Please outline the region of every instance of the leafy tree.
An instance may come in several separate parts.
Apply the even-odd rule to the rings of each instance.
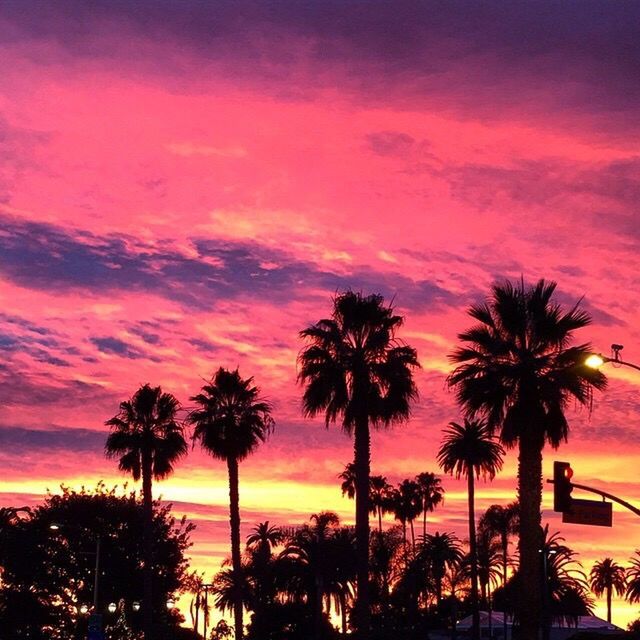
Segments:
[[[331,317],[320,321],[299,333],[306,343],[299,357],[299,380],[305,387],[303,398],[304,413],[310,417],[324,412],[327,425],[340,417],[345,431],[354,435],[354,460],[356,476],[356,525],[358,576],[358,601],[356,609],[356,627],[363,638],[367,638],[370,624],[368,568],[369,556],[369,520],[370,426],[384,426],[409,419],[411,403],[418,395],[411,371],[418,366],[416,350],[397,341],[395,335],[403,320],[401,316],[395,315],[391,306],[385,306],[383,296],[362,294],[349,291],[334,297]]]
[[[445,492],[442,486],[440,478],[433,473],[429,472],[424,472],[417,475],[415,479],[418,485],[422,507],[423,519],[423,537],[426,536],[427,516],[427,512],[433,512],[437,506],[443,502]]]
[[[546,440],[554,449],[568,437],[569,425],[564,413],[569,403],[589,406],[593,389],[603,389],[607,383],[603,374],[583,365],[592,348],[587,344],[571,346],[575,331],[588,325],[591,317],[577,305],[566,311],[552,299],[557,284],[541,280],[532,287],[508,282],[494,285],[489,299],[483,304],[471,306],[468,314],[478,323],[458,336],[463,344],[450,356],[457,366],[449,378],[449,384],[456,389],[457,398],[469,417],[479,414],[486,418],[490,430],[499,429],[502,443],[508,447],[519,446],[518,488],[520,508],[520,532],[519,545],[523,591],[520,601],[523,640],[536,640],[541,620],[541,591],[530,586],[540,584],[539,549],[541,545],[540,518],[542,491],[542,451]]]
[[[623,595],[626,591],[626,574],[625,569],[608,557],[596,562],[593,566],[590,573],[590,587],[594,594],[598,597],[606,594],[607,608],[607,621],[611,624],[611,613],[612,595],[615,591],[618,595]]]
[[[106,612],[107,603],[123,601],[127,603],[126,622],[134,636],[141,630],[141,614],[131,610],[132,603],[143,599],[143,534],[145,515],[143,501],[133,492],[121,495],[101,484],[94,490],[75,491],[63,486],[60,494],[51,494],[26,517],[16,519],[4,533],[0,550],[0,563],[4,567],[0,598],[0,637],[14,638],[27,637],[37,640],[86,637],[87,617],[79,614],[81,605],[90,605],[94,599],[95,555],[98,536],[101,540],[98,613],[103,613],[107,625],[115,625],[116,617]],[[190,545],[190,536],[194,526],[183,519],[177,522],[171,515],[171,505],[152,502],[152,533],[154,541],[153,610],[163,614],[156,616],[154,628],[159,637],[178,628],[181,618],[176,610],[168,612],[165,605],[168,598],[183,591],[187,587],[188,565],[185,554]],[[59,527],[55,532],[50,527],[54,523]],[[124,640],[116,635],[111,640]]]
[[[475,488],[474,479],[482,477],[492,479],[501,468],[504,451],[492,435],[485,421],[465,419],[463,425],[451,421],[444,433],[442,444],[437,455],[438,462],[445,472],[454,475],[458,478],[463,477],[467,478],[471,589],[471,599],[473,623],[472,630],[473,637],[478,640],[480,636],[480,629],[478,595],[478,573],[477,542],[475,518]]]
[[[190,399],[199,407],[190,413],[188,419],[191,424],[195,425],[194,440],[198,440],[204,449],[215,458],[226,462],[229,476],[230,520],[233,581],[232,586],[236,593],[234,601],[234,624],[236,640],[241,640],[243,633],[243,585],[245,581],[242,574],[240,534],[239,487],[238,471],[240,462],[253,452],[267,437],[274,425],[270,404],[260,397],[260,391],[253,383],[253,378],[242,379],[239,372],[219,368],[209,383],[202,387],[201,392]]]
[[[155,387],[145,384],[138,389],[130,400],[122,402],[118,413],[105,423],[112,428],[105,445],[105,454],[110,458],[119,458],[119,467],[121,471],[131,474],[136,482],[142,477],[145,524],[143,535],[145,552],[144,565],[144,595],[142,606],[145,640],[151,640],[153,632],[153,611],[149,604],[154,601],[152,584],[154,555],[152,531],[152,481],[168,477],[173,472],[174,464],[188,452],[182,427],[175,418],[180,404],[172,394],[162,392],[161,387]]]

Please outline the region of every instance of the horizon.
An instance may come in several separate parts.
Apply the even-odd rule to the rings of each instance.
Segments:
[[[372,471],[395,483],[427,470],[439,474],[447,491],[444,504],[429,516],[430,528],[466,537],[466,485],[440,472],[435,457],[443,428],[461,414],[445,383],[458,333],[472,324],[466,309],[485,298],[494,282],[557,280],[557,299],[566,309],[579,302],[594,320],[575,337],[607,356],[612,343],[624,344],[623,359],[640,364],[637,305],[640,97],[638,78],[640,4],[598,2],[427,3],[405,0],[392,8],[386,3],[222,1],[218,3],[63,1],[53,4],[9,0],[0,11],[0,137],[5,151],[0,159],[0,349],[0,460],[5,471],[0,482],[0,506],[40,503],[47,487],[132,483],[104,456],[105,422],[146,381],[174,394],[185,405],[219,366],[241,369],[273,404],[276,427],[269,440],[240,465],[240,504],[244,536],[261,519],[282,525],[303,523],[318,510],[335,510],[346,524],[354,521],[354,502],[341,496],[338,475],[352,456],[352,442],[339,427],[303,417],[295,360],[303,344],[297,332],[331,313],[331,296],[348,289],[383,295],[406,319],[397,336],[418,350],[420,397],[407,424],[372,433]],[[596,486],[640,506],[640,488],[635,480],[640,446],[640,373],[607,364],[608,389],[594,394],[592,409],[569,410],[570,437],[557,451],[544,447],[544,478],[552,477],[552,460],[570,460],[576,482]],[[196,523],[191,566],[212,577],[229,551],[227,468],[196,448],[153,490]],[[612,529],[564,525],[552,508],[552,493],[545,485],[542,518],[578,552],[586,570],[606,555],[625,565],[637,548],[631,541],[636,517],[615,505]],[[516,453],[511,450],[494,482],[477,482],[477,512],[516,498]],[[612,621],[622,627],[640,615],[637,606],[615,599]],[[605,599],[596,599],[596,616],[605,617]]]

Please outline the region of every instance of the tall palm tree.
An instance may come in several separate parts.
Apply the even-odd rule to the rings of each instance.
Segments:
[[[154,388],[149,384],[143,384],[130,399],[120,403],[119,412],[104,424],[112,427],[105,444],[105,453],[108,458],[119,458],[119,469],[132,475],[136,482],[142,477],[142,486],[144,521],[143,535],[144,555],[143,578],[143,626],[145,640],[151,640],[153,633],[153,533],[153,509],[152,486],[153,479],[159,480],[168,477],[173,471],[175,463],[186,454],[188,449],[182,426],[176,421],[176,414],[180,406],[178,401],[171,393],[163,393],[160,386]]]
[[[440,479],[436,474],[429,472],[424,472],[417,475],[415,480],[418,485],[419,489],[422,506],[423,520],[423,537],[426,536],[427,512],[433,512],[437,506],[443,502],[445,492]]]
[[[493,479],[502,466],[503,449],[493,436],[485,421],[465,419],[463,425],[451,422],[444,432],[442,444],[437,455],[438,462],[444,471],[458,477],[465,477],[467,481],[468,495],[469,540],[471,567],[471,599],[473,624],[472,633],[475,640],[479,640],[480,632],[478,597],[478,579],[477,544],[475,517],[475,478]]]
[[[602,560],[596,562],[593,566],[590,573],[590,586],[593,593],[598,597],[606,594],[607,608],[607,621],[611,624],[611,614],[612,594],[623,595],[626,590],[626,573],[624,568],[620,565],[614,562],[612,558],[607,557]]]
[[[509,282],[494,285],[489,299],[483,304],[471,306],[468,314],[478,323],[458,336],[463,345],[452,353],[451,360],[458,365],[448,379],[468,417],[478,413],[485,417],[491,430],[500,429],[501,442],[508,447],[519,446],[518,489],[520,508],[520,526],[519,549],[523,590],[520,600],[520,614],[523,640],[535,640],[541,624],[541,591],[529,586],[540,584],[539,549],[541,545],[542,452],[545,441],[555,448],[568,437],[569,427],[564,411],[571,402],[589,406],[593,389],[603,389],[607,383],[603,374],[582,364],[592,349],[588,344],[571,346],[575,331],[588,325],[591,317],[576,305],[565,312],[553,299],[556,283],[541,281],[530,287],[521,282],[515,285]]]
[[[236,596],[234,600],[234,623],[236,640],[241,640],[243,633],[243,615],[242,572],[240,538],[239,485],[238,473],[239,463],[252,453],[267,437],[274,425],[270,404],[260,397],[260,391],[253,383],[253,378],[242,379],[238,370],[232,371],[219,367],[210,382],[202,387],[201,392],[190,399],[198,406],[189,415],[188,421],[195,426],[193,437],[213,457],[226,462],[229,477],[230,517],[232,563],[232,575]]]
[[[508,557],[509,535],[517,533],[519,518],[519,507],[516,501],[506,506],[499,505],[491,505],[483,515],[480,520],[479,525],[480,530],[488,532],[491,536],[499,538],[502,555],[502,584],[505,588],[508,578]],[[506,639],[508,629],[507,612],[503,611],[503,634]]]
[[[406,479],[401,482],[397,488],[392,494],[390,502],[395,518],[400,521],[403,527],[404,542],[406,547],[407,543],[406,534],[406,527],[408,522],[411,532],[412,548],[415,552],[415,538],[414,521],[420,514],[422,510],[422,503],[418,484],[414,481]]]
[[[354,436],[354,460],[356,475],[357,602],[355,615],[356,627],[363,637],[367,637],[370,624],[368,573],[369,550],[369,518],[370,426],[383,426],[408,420],[412,401],[418,397],[412,371],[418,364],[416,350],[396,340],[396,332],[404,320],[389,306],[385,306],[383,297],[379,295],[364,296],[359,293],[349,291],[334,297],[331,317],[320,321],[299,333],[306,343],[299,356],[299,382],[304,385],[303,407],[305,415],[314,416],[323,412],[327,425],[341,418],[343,430]]]
[[[370,490],[369,494],[370,506],[370,512],[378,516],[379,532],[382,532],[382,519],[383,513],[389,512],[390,508],[390,500],[393,492],[393,488],[387,481],[386,477],[379,475],[370,476]]]

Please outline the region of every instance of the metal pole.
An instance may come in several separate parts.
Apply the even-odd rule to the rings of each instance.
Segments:
[[[96,542],[96,559],[95,563],[94,584],[94,600],[93,598],[94,613],[98,612],[99,581],[100,560],[101,536],[98,534]]]

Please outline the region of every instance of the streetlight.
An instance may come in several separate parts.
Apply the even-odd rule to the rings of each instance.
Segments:
[[[111,613],[115,613],[117,609],[117,606],[115,602],[111,602],[108,606],[107,608],[110,614]]]
[[[623,348],[623,345],[617,344],[611,344],[612,357],[607,357],[600,354],[590,354],[585,360],[584,364],[593,369],[599,369],[604,363],[611,363],[615,366],[626,366],[640,371],[640,366],[621,359],[620,356],[620,352]]]
[[[166,608],[170,611],[175,608],[175,601],[171,598],[169,598],[166,603]]]

